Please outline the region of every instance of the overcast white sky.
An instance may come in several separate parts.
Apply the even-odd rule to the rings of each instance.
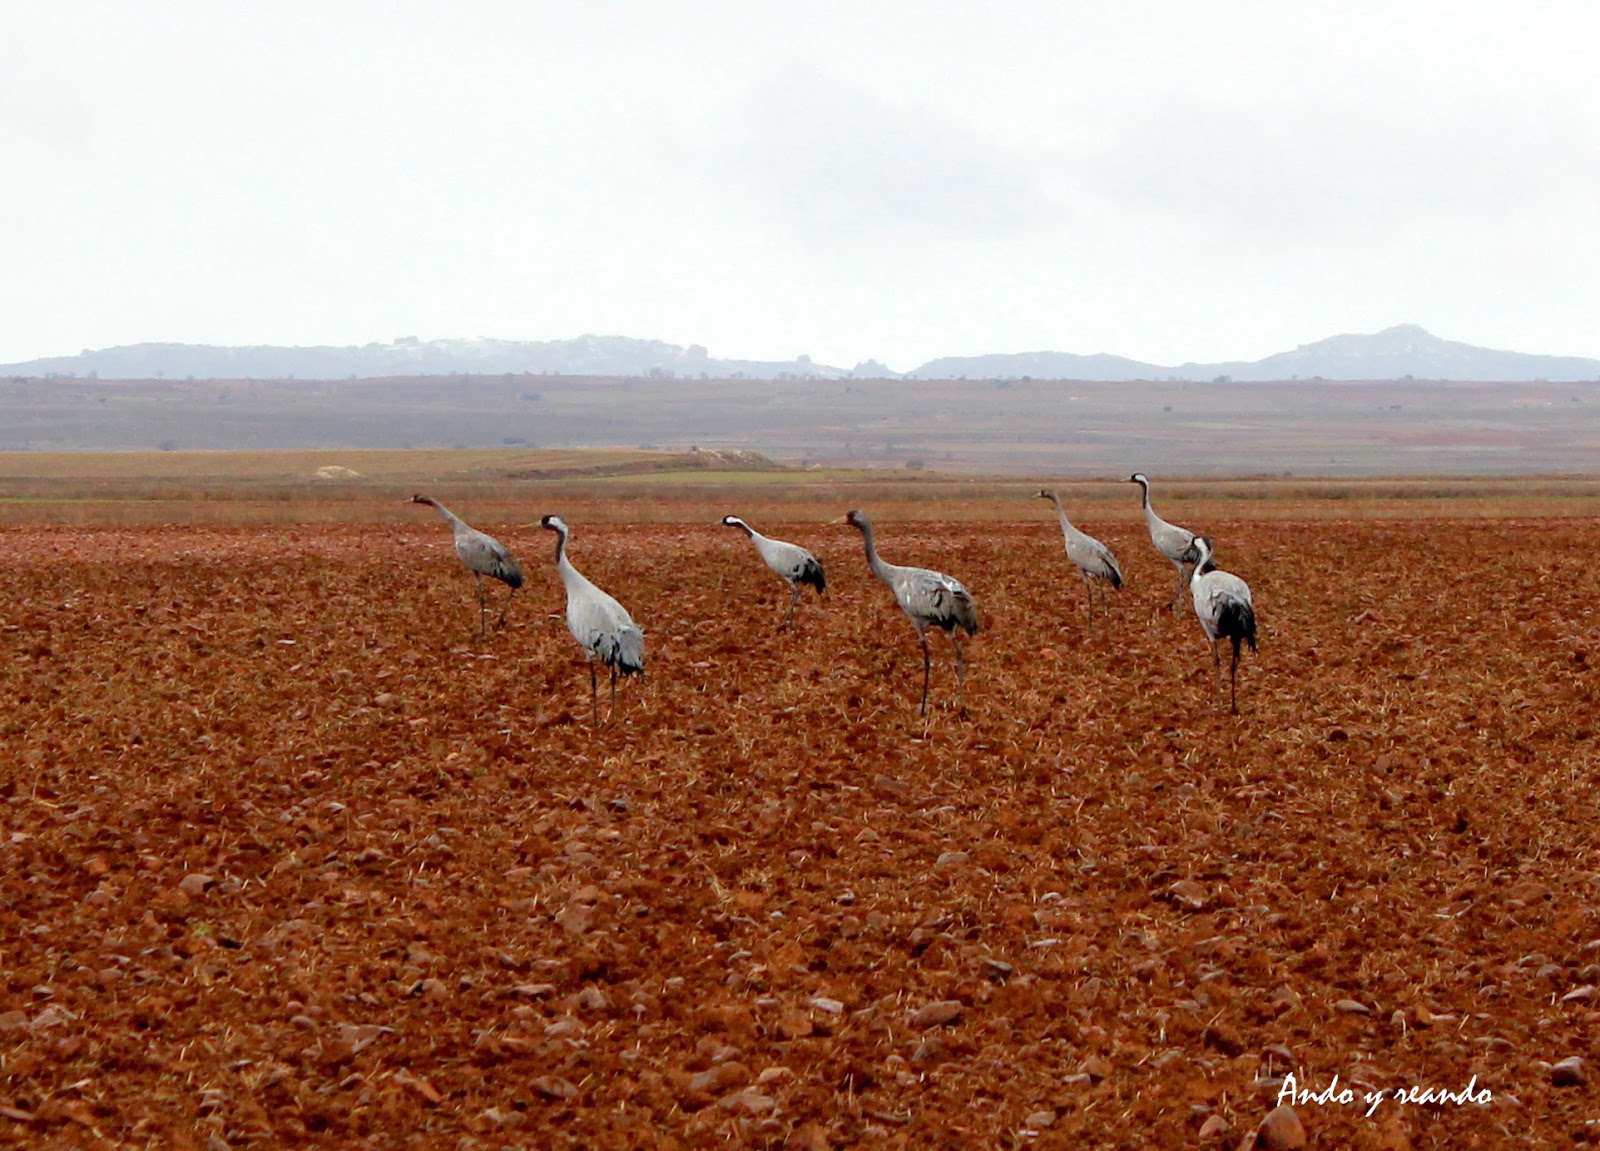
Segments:
[[[1112,352],[1159,363],[1258,357],[1329,335],[1415,321],[1444,337],[1521,351],[1600,356],[1600,4],[1573,2],[1087,2],[537,2],[17,0],[0,6],[0,363],[133,342],[356,344],[402,336],[558,339],[590,332],[705,344],[716,357],[812,358],[846,367],[871,356],[906,371],[937,355],[1040,350]]]

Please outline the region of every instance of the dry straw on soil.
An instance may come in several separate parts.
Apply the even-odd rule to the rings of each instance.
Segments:
[[[896,560],[949,570],[974,590],[987,628],[972,644],[967,716],[951,711],[948,645],[937,645],[932,718],[914,715],[920,663],[910,631],[864,569],[855,535],[809,516],[763,526],[814,549],[828,566],[829,600],[803,603],[791,634],[773,633],[788,593],[715,515],[744,508],[677,504],[679,523],[591,525],[569,507],[459,508],[518,552],[530,577],[506,630],[479,646],[470,583],[432,518],[369,524],[12,526],[0,531],[0,956],[0,1139],[19,1146],[510,1146],[1119,1147],[1233,1145],[1272,1109],[1281,1080],[1492,1089],[1489,1106],[1300,1107],[1315,1146],[1486,1147],[1566,1142],[1593,1117],[1592,1094],[1550,1065],[1599,1055],[1594,785],[1599,523],[1581,518],[1435,522],[1238,518],[1201,503],[1168,514],[1216,535],[1224,565],[1252,582],[1262,623],[1262,653],[1241,669],[1242,718],[1229,717],[1195,620],[1154,614],[1171,581],[1124,492],[1078,521],[1118,552],[1130,582],[1092,632],[1053,520],[1030,506],[999,524],[879,523]],[[615,724],[591,729],[582,659],[565,630],[541,510],[573,519],[575,560],[647,628],[650,678],[627,687]]]

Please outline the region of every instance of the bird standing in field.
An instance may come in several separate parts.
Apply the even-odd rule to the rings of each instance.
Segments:
[[[1211,643],[1215,664],[1220,670],[1221,660],[1217,645],[1222,640],[1230,640],[1232,645],[1230,676],[1231,711],[1238,715],[1236,681],[1242,641],[1248,643],[1253,653],[1257,651],[1256,621],[1250,589],[1238,576],[1216,569],[1212,560],[1212,542],[1210,537],[1198,537],[1194,543],[1195,565],[1189,584],[1195,611]]]
[[[1057,495],[1054,491],[1046,489],[1039,492],[1036,498],[1049,500],[1055,506],[1064,538],[1065,552],[1070,561],[1079,569],[1084,581],[1088,601],[1089,621],[1094,619],[1094,589],[1097,582],[1109,583],[1113,589],[1121,589],[1123,577],[1115,557],[1104,544],[1075,527],[1067,518]]]
[[[592,718],[598,724],[596,659],[609,668],[611,683],[611,709],[614,716],[618,677],[644,673],[644,635],[627,612],[617,601],[576,570],[566,556],[569,528],[558,516],[549,515],[542,517],[541,526],[557,533],[556,566],[564,586],[567,600],[566,617],[570,632],[588,654],[591,677]]]
[[[777,630],[782,631],[787,629],[806,585],[814,587],[820,597],[825,593],[825,578],[822,566],[812,553],[797,545],[765,536],[751,528],[744,520],[732,515],[725,515],[721,521],[724,526],[735,527],[745,532],[768,567],[789,585],[791,598],[788,610]]]
[[[455,548],[460,561],[474,574],[480,608],[480,637],[487,635],[486,619],[487,593],[482,577],[488,576],[506,583],[510,589],[496,624],[497,629],[503,626],[511,598],[522,585],[523,575],[516,561],[498,540],[468,525],[438,501],[422,495],[412,495],[410,502],[433,506],[450,525],[453,532]]]
[[[873,572],[892,592],[916,631],[924,659],[924,678],[920,714],[926,715],[931,667],[931,660],[926,631],[931,626],[943,631],[952,639],[960,688],[964,696],[964,661],[958,632],[965,630],[970,636],[979,633],[980,624],[974,601],[965,587],[953,577],[931,570],[887,564],[876,552],[872,523],[864,512],[852,509],[842,521],[861,531],[868,564]]]
[[[1150,482],[1143,472],[1132,474],[1129,481],[1141,485],[1143,493],[1142,502],[1149,535],[1156,549],[1176,567],[1178,574],[1178,582],[1174,595],[1167,606],[1176,611],[1176,605],[1184,590],[1187,573],[1184,567],[1193,563],[1192,546],[1196,537],[1194,532],[1165,521],[1154,512],[1150,502]]]

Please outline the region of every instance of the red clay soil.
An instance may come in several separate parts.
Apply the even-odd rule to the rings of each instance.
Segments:
[[[571,557],[647,630],[649,679],[625,684],[615,720],[590,726],[587,670],[564,624],[551,536],[528,524],[490,525],[530,573],[505,630],[479,643],[472,587],[441,526],[223,529],[9,529],[0,535],[0,1144],[21,1147],[1229,1147],[1247,1144],[1293,1074],[1299,1087],[1336,1093],[1294,1108],[1314,1147],[1542,1147],[1597,1137],[1600,1042],[1600,869],[1594,801],[1599,524],[1591,521],[1213,523],[1221,564],[1253,585],[1263,647],[1243,663],[1240,717],[1230,716],[1194,615],[1158,613],[1174,577],[1135,524],[1085,524],[1118,551],[1130,582],[1093,630],[1054,524],[878,525],[885,558],[941,568],[968,583],[985,618],[960,711],[947,642],[936,636],[932,715],[916,716],[921,667],[912,633],[845,527],[761,525],[818,550],[831,596],[803,602],[792,633],[773,633],[788,596],[741,535],[712,525],[587,528],[575,523]],[[1398,1101],[1395,1089],[1461,1092],[1473,1078],[1482,1103]]]

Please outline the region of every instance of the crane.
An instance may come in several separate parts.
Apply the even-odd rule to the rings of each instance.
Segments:
[[[974,601],[965,587],[953,577],[932,570],[888,564],[877,555],[871,521],[863,511],[851,509],[842,522],[858,529],[862,534],[867,561],[871,570],[892,592],[916,631],[924,659],[924,678],[920,714],[926,715],[931,666],[931,659],[926,633],[930,626],[944,631],[953,642],[959,683],[964,694],[964,661],[958,632],[962,630],[975,636],[981,627]]]
[[[523,575],[517,562],[498,540],[468,525],[441,503],[427,496],[413,495],[408,502],[427,505],[435,508],[451,527],[456,551],[461,562],[474,574],[480,608],[480,637],[487,635],[486,620],[487,594],[482,577],[488,576],[506,583],[510,588],[495,628],[502,627],[512,598],[523,583]]]
[[[597,659],[610,670],[612,715],[615,711],[618,677],[644,673],[644,635],[625,609],[611,596],[599,588],[577,570],[566,556],[569,528],[558,516],[546,515],[541,520],[541,526],[558,534],[555,562],[566,592],[566,618],[570,632],[587,653],[591,678],[592,718],[598,724],[598,690],[595,663]]]
[[[1195,533],[1166,521],[1156,514],[1150,504],[1150,482],[1143,472],[1135,472],[1128,482],[1138,483],[1143,489],[1143,509],[1150,537],[1157,550],[1177,568],[1178,582],[1174,595],[1167,606],[1176,611],[1176,605],[1184,590],[1187,574],[1184,567],[1193,563],[1192,546],[1196,537]]]
[[[732,515],[725,515],[720,522],[725,526],[736,527],[747,535],[768,567],[789,585],[791,598],[788,610],[777,630],[787,630],[804,587],[808,585],[815,588],[819,596],[825,594],[825,576],[822,566],[812,553],[797,545],[765,536],[752,528],[744,520]]]
[[[1109,583],[1113,589],[1121,589],[1123,576],[1114,556],[1104,544],[1075,527],[1068,519],[1054,490],[1046,489],[1039,491],[1036,498],[1049,500],[1055,506],[1064,538],[1066,556],[1079,569],[1085,584],[1090,622],[1094,617],[1094,587],[1097,580]]]
[[[1232,714],[1238,714],[1236,684],[1241,642],[1248,642],[1253,653],[1257,651],[1256,619],[1250,589],[1239,576],[1216,569],[1212,559],[1212,539],[1204,536],[1196,539],[1194,546],[1195,564],[1189,583],[1195,611],[1212,646],[1215,666],[1220,670],[1221,662],[1217,644],[1224,639],[1231,641],[1230,695]]]

